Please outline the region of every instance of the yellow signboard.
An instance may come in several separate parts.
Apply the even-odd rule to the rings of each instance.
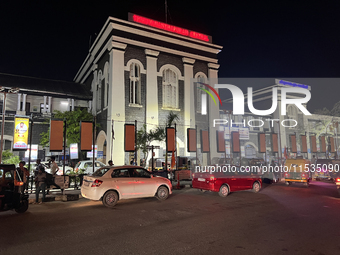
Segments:
[[[16,117],[15,119],[14,126],[14,134],[13,149],[16,150],[27,150],[28,146],[29,123],[29,118]]]

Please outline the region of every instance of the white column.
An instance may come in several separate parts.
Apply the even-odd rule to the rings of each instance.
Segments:
[[[182,60],[184,64],[184,122],[185,128],[184,132],[185,136],[185,153],[184,151],[185,156],[189,156],[191,154],[187,152],[188,145],[187,142],[187,131],[186,133],[187,128],[195,128],[195,110],[194,97],[195,93],[194,89],[194,85],[192,81],[193,77],[193,65],[196,61],[193,59],[186,58],[182,58]]]
[[[116,42],[112,42],[109,46],[109,60],[110,64],[109,71],[109,91],[108,110],[107,131],[106,129],[107,137],[107,158],[111,158],[111,154],[115,165],[122,165],[125,163],[124,140],[125,109],[125,91],[124,68],[124,58],[125,48],[128,45]],[[115,140],[113,140],[113,151],[111,152],[112,138],[111,120],[114,120],[114,134]]]
[[[208,101],[209,127],[210,147],[210,157],[211,161],[212,159],[217,157],[218,159],[221,155],[221,153],[218,153],[217,150],[216,129],[217,131],[218,127],[213,127],[213,120],[215,119],[219,119],[219,104],[216,106],[214,102],[209,98],[208,97]],[[218,71],[219,65],[217,64],[209,63],[208,66],[209,70],[208,71],[209,84],[210,86],[214,87],[214,85],[218,83]]]
[[[52,98],[50,95],[48,98],[48,107],[47,112],[50,113],[51,113],[51,109],[52,105],[51,106]]]
[[[158,121],[158,95],[157,72],[157,58],[160,52],[147,49],[145,50],[146,58],[146,68],[147,66],[146,73],[146,116],[147,130],[153,129],[158,126],[159,122]]]
[[[74,110],[74,99],[71,99],[71,108],[73,112]]]
[[[66,99],[68,100],[68,104],[67,108],[68,106],[67,111],[70,111],[71,101],[71,99],[70,98]]]
[[[46,106],[47,100],[47,96],[42,97],[44,98],[43,109],[43,113],[46,113]]]
[[[97,102],[96,104],[97,96],[97,69],[98,65],[96,64],[92,66],[93,74],[93,80],[91,85],[92,87],[93,100],[92,101],[92,114],[95,115],[96,115],[97,111]]]
[[[27,94],[23,94],[23,102],[22,111],[26,111],[26,100]]]
[[[18,93],[18,98],[17,107],[17,111],[21,111],[21,106],[20,108],[21,104],[21,93]]]

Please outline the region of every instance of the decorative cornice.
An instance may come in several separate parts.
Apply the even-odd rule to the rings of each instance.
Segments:
[[[211,69],[219,69],[220,65],[218,64],[212,63],[208,63],[208,68]]]
[[[108,51],[111,51],[113,49],[125,50],[127,46],[127,44],[117,42],[113,41],[112,42],[108,44]]]
[[[158,56],[160,52],[158,51],[151,50],[149,49],[145,49],[145,54],[149,56],[158,57]]]
[[[183,63],[190,64],[194,64],[195,63],[195,59],[194,59],[183,57],[182,59]]]

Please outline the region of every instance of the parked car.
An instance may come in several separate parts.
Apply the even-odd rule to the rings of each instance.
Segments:
[[[245,190],[251,190],[251,189],[255,192],[259,192],[261,188],[262,184],[262,180],[260,175],[256,174],[252,175],[249,173],[244,173],[240,172],[238,167],[235,168],[239,171],[232,172],[228,171],[229,172],[218,172],[214,173],[204,172],[197,172],[193,174],[192,187],[203,191],[206,190],[211,191],[218,192],[220,196],[225,197],[231,192]]]
[[[87,160],[83,161],[79,161],[76,165],[74,169],[75,172],[77,172],[82,169],[83,169],[85,174],[92,174],[94,172],[93,169],[93,161],[91,160]],[[95,171],[100,168],[105,166],[105,164],[99,161],[95,161]]]
[[[110,208],[116,205],[118,200],[135,198],[150,197],[156,196],[160,200],[165,200],[172,192],[172,184],[168,179],[161,177],[156,177],[154,176],[144,168],[137,166],[126,165],[124,166],[119,166],[111,167],[107,166],[99,169],[96,172],[89,176],[84,176],[83,184],[81,188],[81,193],[83,197],[93,200],[99,200],[106,206]]]

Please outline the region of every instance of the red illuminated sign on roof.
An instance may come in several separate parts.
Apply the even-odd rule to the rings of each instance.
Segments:
[[[164,23],[147,18],[134,14],[129,14],[129,19],[137,23],[153,27],[170,32],[200,40],[202,41],[209,42],[210,40],[209,36],[208,36],[204,34],[192,31],[175,26]]]

